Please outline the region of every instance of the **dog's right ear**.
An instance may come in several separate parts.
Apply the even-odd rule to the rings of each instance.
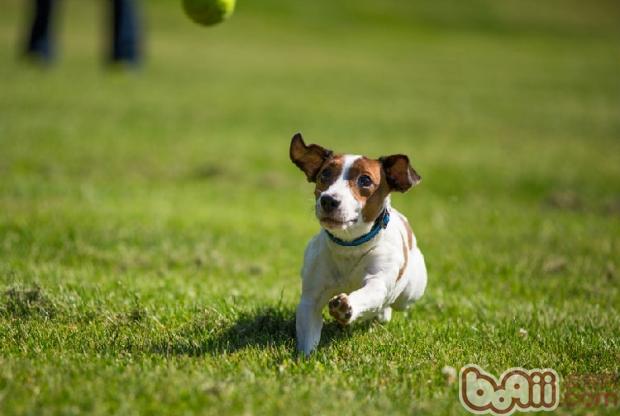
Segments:
[[[300,133],[296,133],[291,140],[290,149],[290,157],[293,163],[301,169],[306,175],[309,182],[314,182],[319,171],[324,162],[331,156],[333,152],[315,144],[306,145]]]

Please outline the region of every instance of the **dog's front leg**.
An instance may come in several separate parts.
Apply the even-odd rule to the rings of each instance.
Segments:
[[[388,290],[385,281],[379,277],[371,277],[366,280],[364,286],[348,295],[343,293],[332,298],[329,302],[329,312],[340,324],[345,325],[349,324],[357,319],[365,319],[373,317],[383,310],[386,302]]]
[[[317,301],[303,296],[297,308],[296,315],[296,325],[297,349],[305,355],[309,355],[317,346],[320,340],[321,333],[323,322],[321,311],[321,307]]]

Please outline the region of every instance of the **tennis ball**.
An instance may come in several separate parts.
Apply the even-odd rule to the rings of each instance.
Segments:
[[[190,19],[199,24],[204,25],[214,25],[223,21],[230,17],[234,10],[235,4],[235,0],[182,0],[183,8]]]

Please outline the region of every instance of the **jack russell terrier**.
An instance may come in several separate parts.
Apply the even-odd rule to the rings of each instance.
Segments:
[[[390,195],[392,191],[404,192],[422,180],[410,165],[408,157],[400,154],[373,159],[362,156],[335,153],[315,144],[306,145],[298,132],[292,139],[290,147],[290,158],[306,175],[309,182],[315,182],[315,213],[323,229],[309,243],[305,251],[302,271],[302,294],[296,313],[297,349],[307,356],[318,346],[323,323],[322,310],[327,303],[331,317],[344,326],[356,321],[376,318],[382,322],[389,322],[393,310],[405,310],[423,295],[427,281],[427,273],[423,256],[419,249],[407,219],[390,205]]]

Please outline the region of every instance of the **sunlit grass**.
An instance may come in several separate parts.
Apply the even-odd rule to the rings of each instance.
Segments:
[[[199,28],[183,17],[178,2],[148,1],[148,60],[139,72],[105,71],[102,64],[100,4],[88,1],[64,1],[61,57],[47,72],[15,59],[22,3],[10,0],[0,16],[0,414],[277,414],[437,414],[462,412],[455,385],[447,383],[440,369],[473,362],[497,374],[512,366],[551,367],[563,375],[620,372],[619,256],[620,214],[620,29],[616,26],[620,12],[615,2],[472,2],[384,2],[381,7],[370,1],[314,2],[288,1],[240,2],[234,18],[218,28]],[[408,153],[424,181],[410,193],[393,197],[394,205],[409,217],[429,267],[429,292],[409,314],[398,314],[387,327],[373,323],[343,330],[328,322],[319,351],[308,361],[296,360],[293,316],[300,286],[298,274],[306,241],[319,229],[312,215],[311,187],[288,159],[288,142],[295,131],[332,149],[376,156],[397,152]]]

